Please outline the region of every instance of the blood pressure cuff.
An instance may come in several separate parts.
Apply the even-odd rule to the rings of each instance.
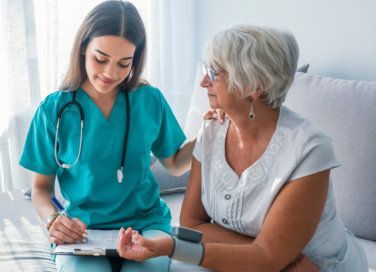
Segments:
[[[203,260],[204,256],[204,247],[202,243],[196,243],[183,240],[180,239],[176,237],[172,237],[174,241],[174,250],[172,255],[172,259],[191,264],[200,266]]]

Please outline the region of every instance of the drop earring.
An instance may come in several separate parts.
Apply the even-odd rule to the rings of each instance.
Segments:
[[[250,120],[253,120],[255,118],[255,114],[253,106],[253,100],[252,98],[248,98],[248,100],[250,107],[250,111],[248,116]]]

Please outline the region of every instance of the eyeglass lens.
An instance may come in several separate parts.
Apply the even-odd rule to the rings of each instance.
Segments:
[[[203,71],[204,76],[205,75],[207,74],[209,78],[211,81],[215,81],[216,79],[216,72],[212,68],[207,65],[204,64],[202,67]]]

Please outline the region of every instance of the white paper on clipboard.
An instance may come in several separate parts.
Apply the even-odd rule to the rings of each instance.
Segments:
[[[59,254],[68,255],[77,255],[100,256],[109,256],[111,255],[116,256],[117,254],[116,247],[117,249],[117,239],[119,230],[98,230],[88,229],[88,241],[85,243],[67,244],[59,245],[53,249],[51,253],[59,255]]]

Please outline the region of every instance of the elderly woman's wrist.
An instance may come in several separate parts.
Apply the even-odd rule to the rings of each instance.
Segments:
[[[171,257],[174,251],[175,243],[174,239],[172,237],[168,236],[169,237],[165,237],[165,250],[164,255],[166,255],[170,257]]]
[[[174,242],[172,237],[168,236],[158,237],[157,245],[158,245],[155,252],[155,256],[153,257],[163,256],[167,256],[171,257],[172,253],[173,255],[174,246]]]

